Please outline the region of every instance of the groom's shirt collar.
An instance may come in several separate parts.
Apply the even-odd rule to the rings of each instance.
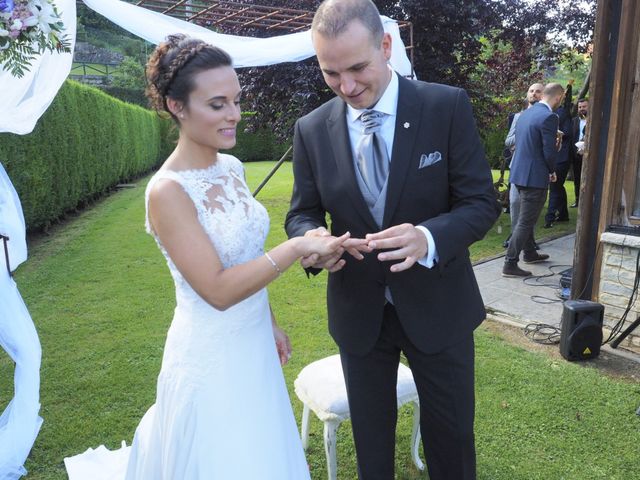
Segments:
[[[399,89],[399,83],[397,75],[389,67],[391,79],[382,96],[372,109],[385,114],[379,133],[384,141],[387,151],[389,159],[393,160],[392,157],[392,148],[394,141],[396,117]],[[356,151],[356,147],[364,129],[362,122],[359,117],[364,110],[355,109],[347,104],[346,118],[353,158],[357,158]]]
[[[391,77],[390,81],[381,97],[372,109],[373,110],[383,113],[392,117],[396,117],[397,110],[399,87],[399,82],[396,73],[389,67]],[[347,104],[347,119],[349,123],[355,122],[364,111],[364,109],[356,109]]]

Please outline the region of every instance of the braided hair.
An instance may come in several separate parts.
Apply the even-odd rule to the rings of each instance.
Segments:
[[[183,34],[172,34],[163,42],[159,44],[151,55],[146,66],[147,87],[145,92],[150,101],[152,107],[159,112],[168,112],[177,123],[177,118],[168,110],[167,103],[168,97],[187,105],[189,95],[195,87],[193,78],[196,74],[210,69],[228,66],[232,66],[232,58],[223,50],[198,39],[189,37]]]

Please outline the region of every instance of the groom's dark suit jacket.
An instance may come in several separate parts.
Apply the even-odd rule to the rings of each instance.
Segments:
[[[474,242],[481,239],[492,226],[500,211],[493,189],[491,175],[476,128],[469,99],[463,90],[443,85],[412,81],[400,77],[397,115],[384,217],[382,229],[408,222],[428,228],[433,236],[439,257],[438,265],[430,270],[418,264],[401,273],[390,273],[391,262],[378,262],[375,251],[360,262],[345,253],[346,264],[342,270],[329,274],[327,296],[330,333],[341,348],[356,354],[369,352],[379,337],[385,301],[385,286],[389,287],[401,324],[414,345],[426,353],[436,352],[470,333],[485,318],[485,311],[470,261],[468,247]],[[340,235],[348,231],[357,239],[379,230],[358,187],[346,121],[346,104],[337,97],[296,122],[294,142],[294,191],[285,227],[290,237],[302,235],[310,229],[326,225],[325,214],[330,213],[332,234]],[[441,161],[419,169],[421,157],[436,152],[441,153]]]

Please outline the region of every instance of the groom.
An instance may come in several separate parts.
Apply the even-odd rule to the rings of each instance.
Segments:
[[[402,351],[410,364],[419,394],[424,450],[431,480],[475,478],[474,421],[474,328],[486,317],[470,261],[468,247],[487,233],[500,213],[493,191],[490,171],[476,130],[469,99],[462,89],[407,80],[390,71],[391,37],[384,33],[377,8],[370,0],[325,0],[319,7],[312,24],[312,40],[325,81],[338,96],[296,122],[294,142],[294,189],[285,227],[289,236],[327,235],[325,213],[330,214],[332,235],[352,232],[347,256],[303,259],[302,265],[315,275],[322,268],[329,270],[327,298],[330,331],[339,347],[347,386],[360,479],[394,479],[397,367]]]

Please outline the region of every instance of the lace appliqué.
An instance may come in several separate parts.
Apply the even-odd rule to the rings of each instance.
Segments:
[[[162,177],[178,182],[194,203],[199,221],[215,248],[222,263],[225,268],[249,261],[262,255],[264,242],[269,228],[269,219],[265,208],[253,198],[245,182],[242,164],[237,158],[219,153],[217,162],[209,168],[183,171],[159,170],[152,178],[148,184],[145,197],[147,206],[146,229],[154,237],[167,261],[172,275],[178,286],[187,284],[175,266],[149,223],[148,214],[148,195],[153,184]]]

